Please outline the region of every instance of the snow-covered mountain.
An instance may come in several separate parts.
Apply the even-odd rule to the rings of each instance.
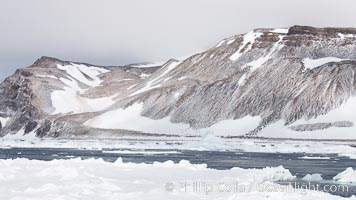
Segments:
[[[15,74],[7,78],[0,86],[0,135],[13,134],[23,135],[35,133],[38,137],[101,136],[144,135],[148,134],[194,136],[211,132],[216,135],[228,137],[241,136],[334,139],[356,139],[356,29],[348,28],[318,28],[298,26],[288,28],[268,29],[257,29],[245,34],[237,35],[223,40],[214,47],[183,60],[170,60],[165,63],[146,63],[123,66],[102,67],[83,63],[69,62],[47,57],[42,57],[29,67],[17,70]]]

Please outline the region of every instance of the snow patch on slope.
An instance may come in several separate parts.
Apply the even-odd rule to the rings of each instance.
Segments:
[[[251,131],[257,127],[261,121],[261,118],[258,116],[251,116],[249,115],[239,119],[235,119],[223,120],[218,122],[211,126],[207,128],[200,129],[201,132],[211,132],[215,134],[213,135],[220,136],[240,136],[245,134]]]
[[[287,34],[289,30],[289,28],[277,28],[270,31],[270,32],[274,33]]]
[[[147,68],[161,66],[165,64],[165,62],[156,62],[152,63],[148,63],[136,64],[132,65],[132,67],[139,68]]]
[[[100,85],[102,81],[98,76],[98,75],[109,72],[109,70],[103,69],[104,68],[85,66],[87,65],[71,63],[71,65],[57,65],[57,68],[66,71],[66,73],[78,81],[87,85],[91,87],[96,87]],[[86,77],[88,75],[89,79]]]
[[[261,67],[264,63],[271,59],[274,53],[279,51],[283,46],[281,45],[280,44],[284,37],[285,36],[279,36],[279,40],[272,46],[271,50],[267,54],[262,57],[258,58],[258,59],[244,65],[242,68],[243,69],[248,66],[250,66],[251,67],[250,72],[252,72],[256,70]]]
[[[36,133],[35,133],[40,126],[41,125],[37,125],[37,127],[29,133],[25,134],[25,127],[21,128],[16,134],[8,134],[4,136],[4,139],[7,140],[22,140],[33,141],[37,141],[39,138],[36,137]]]
[[[110,129],[125,129],[144,132],[147,133],[152,133],[175,134],[180,134],[186,130],[189,129],[189,125],[183,124],[175,124],[171,122],[168,117],[163,119],[158,120],[154,120],[146,117],[141,116],[141,113],[143,105],[141,104],[135,104],[125,109],[120,109],[109,111],[90,120],[84,123],[84,125],[95,128]]]
[[[356,35],[352,34],[348,34],[338,33],[337,35],[340,39],[351,38],[356,38]]]
[[[0,117],[0,120],[2,127],[5,127],[7,123],[10,119],[9,117],[3,118],[5,117]]]
[[[235,120],[224,120],[217,123],[210,127],[201,129],[195,129],[191,128],[188,124],[178,123],[172,123],[168,117],[162,119],[156,120],[141,116],[141,113],[143,105],[141,104],[135,104],[125,109],[119,109],[107,112],[85,122],[84,125],[95,128],[110,129],[125,129],[143,132],[146,133],[157,133],[164,134],[185,135],[185,134],[192,135],[200,135],[207,132],[211,132],[217,135],[243,135],[257,127],[262,118],[258,117],[247,116],[243,118]]]
[[[36,77],[45,78],[59,79],[56,77],[57,76],[52,75],[36,75]]]
[[[216,46],[216,48],[222,46],[225,42],[225,40],[223,40],[219,42]]]
[[[252,46],[256,39],[262,35],[264,33],[260,33],[252,31],[244,35],[243,41],[241,46],[240,47],[235,53],[230,56],[230,60],[234,61],[239,59],[240,57],[243,53],[248,51],[251,50]],[[248,48],[245,48],[247,44],[248,46],[249,44]],[[244,52],[240,52],[243,50],[244,50]]]
[[[303,59],[303,63],[305,68],[312,69],[323,65],[330,62],[340,62],[345,60],[347,59],[343,59],[334,57],[323,57],[325,58],[313,59],[307,58]]]
[[[229,40],[225,43],[227,44],[230,44],[234,42],[236,39],[234,38]]]
[[[142,73],[141,75],[140,73],[140,78],[143,79],[144,79],[150,76],[150,74]]]
[[[129,96],[134,96],[138,94],[143,93],[152,89],[157,88],[161,86],[162,85],[158,83],[162,82],[162,81],[161,79],[172,70],[182,62],[180,61],[174,61],[161,68],[164,70],[161,74],[160,72],[159,76],[158,76],[151,80],[147,82],[145,86],[142,88],[138,90]],[[163,82],[169,80],[169,77],[165,79],[164,78]],[[159,71],[161,72],[161,70]]]
[[[97,98],[91,99],[80,96],[77,91],[73,90],[70,88],[66,87],[65,90],[57,91],[52,92],[51,97],[52,101],[52,105],[55,109],[55,110],[52,114],[52,115],[59,114],[70,114],[68,113],[74,114],[86,112],[94,112],[106,109],[115,103],[113,99],[117,96],[115,95],[107,97]]]
[[[62,90],[56,90],[51,93],[51,99],[52,105],[55,110],[51,113],[52,115],[59,114],[73,114],[85,112],[94,112],[102,110],[107,108],[116,102],[112,101],[116,95],[108,97],[96,98],[95,99],[87,98],[80,96],[87,90],[80,87],[78,81],[87,85],[91,87],[96,87],[100,85],[102,81],[98,76],[101,74],[109,72],[109,70],[104,69],[96,67],[90,67],[80,64],[81,65],[72,63],[71,65],[61,66],[63,65],[56,65],[60,69],[66,71],[69,77],[65,78],[60,78],[60,81],[64,83],[65,85]]]
[[[235,37],[230,37],[232,38],[228,38],[224,39],[218,43],[215,47],[216,48],[221,46],[226,45],[233,43],[236,39]]]

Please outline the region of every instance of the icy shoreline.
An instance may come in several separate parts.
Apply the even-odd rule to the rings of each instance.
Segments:
[[[207,134],[201,138],[175,137],[133,137],[111,138],[94,138],[80,139],[76,138],[66,139],[56,139],[48,138],[42,139],[35,137],[6,137],[0,138],[0,148],[19,148],[23,147],[38,148],[67,148],[90,149],[130,149],[137,150],[144,149],[148,150],[151,149],[180,150],[209,151],[231,151],[254,152],[279,153],[299,153],[322,154],[336,154],[354,159],[356,156],[356,150],[352,141],[314,141],[302,140],[248,139],[238,139],[234,138],[230,139],[217,137],[212,134]]]

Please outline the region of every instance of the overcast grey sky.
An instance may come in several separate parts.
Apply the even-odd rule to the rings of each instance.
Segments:
[[[223,38],[248,31],[255,28],[266,27],[284,27],[294,25],[309,25],[321,27],[329,26],[348,27],[356,27],[356,0],[208,0],[0,0],[0,82],[5,77],[13,73],[14,69],[31,65],[35,60],[43,55],[55,57],[65,60],[79,61],[102,65],[121,65],[134,62],[153,61],[159,61],[171,58],[186,56],[211,47]]]

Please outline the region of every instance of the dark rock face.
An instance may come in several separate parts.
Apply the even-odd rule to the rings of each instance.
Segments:
[[[338,33],[347,34],[356,34],[356,29],[354,28],[318,28],[306,26],[293,26],[291,27],[290,27],[288,32],[287,35],[310,35],[317,36],[332,37],[336,37]]]
[[[333,127],[353,127],[353,123],[348,121],[337,121],[339,122],[327,123],[322,123],[308,124],[304,124],[293,126],[288,127],[292,130],[297,131],[302,131],[300,132],[306,131],[310,131],[321,130]]]
[[[32,89],[31,81],[27,78],[33,75],[25,70],[17,70],[15,74],[4,81],[0,86],[0,109],[1,113],[12,116],[12,125],[9,127],[4,127],[4,128],[0,135],[7,131],[17,131],[26,125],[31,119],[35,119],[39,117],[38,109],[32,103],[33,98],[35,94]]]
[[[57,64],[70,64],[70,62],[64,61],[62,61],[58,59],[50,57],[42,56],[44,57],[42,57],[36,61],[35,62],[31,67],[56,67]]]
[[[45,121],[41,127],[36,131],[36,136],[41,138],[47,135],[51,130],[51,126],[52,124],[50,120],[45,120]]]
[[[27,134],[33,131],[37,127],[38,123],[34,121],[30,121],[30,123],[29,121],[25,127],[25,129],[24,133]]]
[[[340,121],[332,123],[333,126],[338,127],[352,127],[355,125],[351,122],[347,121]]]
[[[23,128],[25,134],[33,132],[39,137],[54,137],[78,135],[88,135],[98,133],[120,134],[130,132],[126,130],[104,130],[82,125],[87,121],[111,110],[128,107],[136,103],[143,104],[141,115],[156,120],[168,117],[172,123],[188,124],[192,129],[201,129],[210,127],[224,120],[241,119],[247,116],[260,117],[260,122],[253,128],[242,133],[248,136],[255,136],[272,124],[282,120],[287,129],[295,131],[310,131],[327,129],[331,127],[348,128],[353,127],[353,119],[342,119],[317,123],[305,123],[294,125],[300,119],[310,120],[326,114],[338,108],[356,94],[356,32],[355,28],[318,28],[303,26],[294,26],[288,29],[257,29],[247,34],[239,35],[223,40],[219,45],[181,61],[171,60],[164,64],[151,65],[147,67],[140,67],[136,64],[118,67],[95,67],[110,71],[105,73],[99,73],[95,78],[84,70],[75,76],[59,67],[67,65],[94,66],[89,64],[69,62],[47,57],[40,58],[30,67],[18,70],[0,85],[0,114],[12,118],[5,126],[0,124],[0,135],[14,134]],[[51,97],[53,92],[68,90],[70,95],[76,95],[76,107],[82,106],[79,102],[83,103],[83,108],[63,113],[56,113]],[[87,110],[87,107],[98,107],[99,102],[94,105],[86,105],[91,99],[102,98],[110,98],[114,103],[102,109]],[[307,67],[304,61],[308,59],[318,62],[324,58],[332,60],[313,67]],[[73,102],[65,102],[70,108]],[[93,85],[96,81],[101,83]],[[174,67],[171,63],[177,63]]]

